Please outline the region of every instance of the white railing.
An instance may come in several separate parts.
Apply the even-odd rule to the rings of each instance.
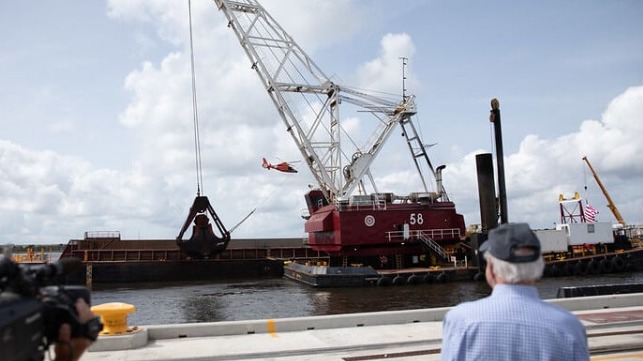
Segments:
[[[461,235],[459,228],[448,228],[446,229],[434,229],[414,230],[410,230],[408,234],[410,236],[407,238],[415,238],[428,237],[434,240],[447,239],[451,240],[460,239]],[[389,242],[398,241],[405,238],[404,235],[404,231],[394,231],[390,232],[387,232],[387,237]]]
[[[387,232],[387,237],[389,242],[402,242],[406,239],[416,239],[423,243],[446,261],[452,261],[450,254],[435,241],[435,239],[460,239],[460,230],[456,228],[449,228],[447,229],[436,229],[414,230],[408,231],[408,236],[405,236],[405,231],[399,231]]]
[[[120,239],[120,231],[86,231],[84,235],[85,239]]]
[[[424,232],[420,231],[418,235],[418,239],[421,241],[436,253],[444,259],[446,260],[450,260],[450,255],[436,242],[429,236],[428,232]]]

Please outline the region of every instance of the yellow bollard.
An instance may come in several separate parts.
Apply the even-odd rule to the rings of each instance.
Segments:
[[[99,315],[104,326],[103,331],[99,334],[104,335],[114,335],[128,333],[127,316],[129,314],[135,312],[135,306],[130,304],[118,302],[114,302],[112,303],[108,303],[92,306],[91,311]]]

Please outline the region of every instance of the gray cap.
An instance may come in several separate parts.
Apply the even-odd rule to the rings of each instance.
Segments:
[[[535,233],[531,229],[527,223],[507,223],[499,226],[493,229],[489,232],[488,239],[479,248],[480,252],[490,251],[493,256],[499,259],[512,263],[518,263],[531,262],[537,260],[540,256],[541,248],[539,240]]]

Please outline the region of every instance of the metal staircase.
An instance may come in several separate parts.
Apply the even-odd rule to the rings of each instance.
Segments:
[[[431,238],[427,232],[421,231],[418,234],[418,238],[428,249],[432,251],[446,261],[450,261],[450,256],[436,241]]]

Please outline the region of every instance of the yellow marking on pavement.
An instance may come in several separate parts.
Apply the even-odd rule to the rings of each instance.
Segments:
[[[278,337],[276,330],[275,322],[273,319],[269,319],[268,321],[267,319],[267,330],[271,337],[275,338]]]
[[[620,355],[616,355],[596,356],[589,358],[593,361],[614,360],[623,360],[621,361],[630,360],[643,360],[643,353],[621,353]]]

